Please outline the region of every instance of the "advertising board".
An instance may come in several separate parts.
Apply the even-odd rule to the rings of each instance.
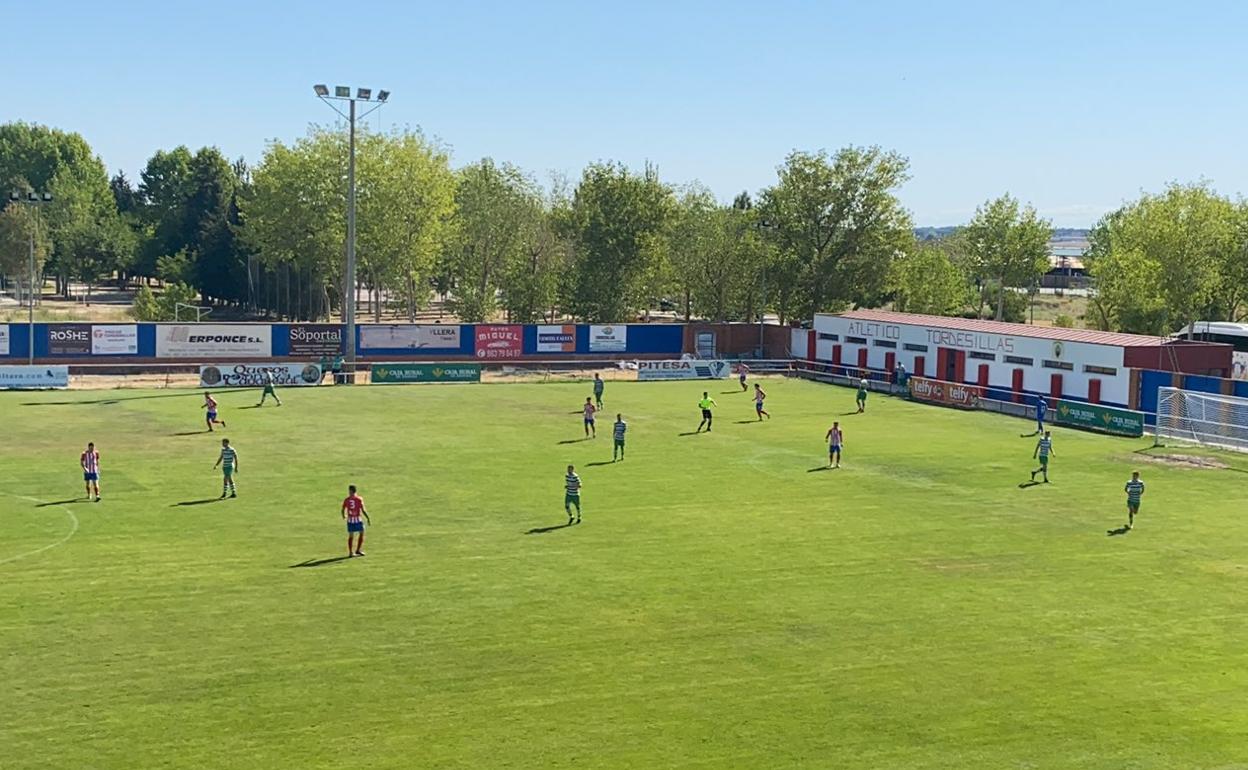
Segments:
[[[322,376],[321,368],[315,364],[254,364],[239,363],[200,366],[200,387],[262,387],[265,382],[265,373],[272,374],[274,386],[314,386],[320,384]]]
[[[52,355],[78,355],[87,356],[91,354],[92,348],[92,336],[90,327],[82,324],[47,324],[47,334],[48,352]]]
[[[123,325],[92,325],[91,330],[91,355],[132,355],[138,353],[138,326],[133,324]]]
[[[68,366],[30,365],[0,365],[0,389],[40,389],[55,388],[62,389],[68,387]]]
[[[637,362],[638,380],[643,381],[668,380],[717,379],[727,378],[731,372],[731,366],[727,361],[719,360],[643,360]]]
[[[537,353],[559,352],[568,353],[575,352],[576,340],[576,325],[538,325],[537,330],[537,342],[536,349]]]
[[[523,349],[522,340],[522,325],[476,325],[475,330],[475,349],[477,358],[486,360],[495,359],[510,359],[519,358],[522,354]]]
[[[239,358],[269,358],[272,353],[271,335],[272,327],[266,324],[158,324],[156,330],[156,354],[158,358],[197,358],[203,360]]]
[[[1056,415],[1054,420],[1056,424],[1124,436],[1139,437],[1144,433],[1144,414],[1135,411],[1093,404],[1059,400],[1055,409]]]
[[[290,326],[288,332],[288,354],[293,357],[302,357],[317,358],[325,356],[334,357],[343,350],[343,326],[331,324],[302,324]]]
[[[6,356],[10,354],[9,329],[8,324],[0,323],[0,356]]]
[[[1232,379],[1248,380],[1248,352],[1233,352],[1233,366]],[[0,353],[3,353],[3,349],[0,349]],[[0,330],[0,334],[4,333]]]
[[[451,324],[446,325],[436,324],[428,325],[406,324],[370,324],[360,326],[360,345],[362,349],[411,349],[458,350],[460,346],[460,326]]]
[[[370,382],[374,384],[391,383],[441,382],[479,382],[481,377],[481,365],[476,363],[448,364],[402,363],[398,364],[373,364],[370,373]]]
[[[589,348],[590,352],[624,352],[627,347],[627,325],[590,325],[590,331]]]
[[[919,377],[909,377],[910,396],[915,399],[950,406],[969,409],[974,408],[978,405],[980,398],[980,390],[978,386],[940,381]]]

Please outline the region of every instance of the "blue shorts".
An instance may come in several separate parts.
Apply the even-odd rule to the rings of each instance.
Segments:
[[[761,412],[764,410],[764,406],[762,402],[756,402],[755,407],[756,405],[756,410],[757,412]]]
[[[98,472],[84,472],[83,477],[85,482],[94,482],[98,481]]]
[[[208,411],[206,415],[206,419],[210,421],[217,419],[217,411]]]
[[[829,446],[829,454],[836,453],[841,453],[841,446],[834,444]]]
[[[585,425],[594,425],[596,421],[592,418],[586,418],[584,421]]]
[[[364,530],[364,523],[362,520],[350,521],[347,522],[347,529],[348,533],[362,533]]]

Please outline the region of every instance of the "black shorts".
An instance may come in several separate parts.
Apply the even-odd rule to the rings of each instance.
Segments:
[[[712,418],[712,411],[709,409],[702,409],[702,417],[704,420],[708,420]]]

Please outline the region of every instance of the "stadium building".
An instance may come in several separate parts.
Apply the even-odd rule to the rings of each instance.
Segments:
[[[910,375],[981,386],[987,398],[1019,401],[1027,393],[1133,408],[1137,407],[1140,370],[1155,370],[1213,377],[1231,376],[1233,346],[1137,335],[872,310],[859,310],[838,314],[817,314],[811,329],[793,330],[792,349],[794,357],[833,366],[834,370],[892,372],[902,364]]]

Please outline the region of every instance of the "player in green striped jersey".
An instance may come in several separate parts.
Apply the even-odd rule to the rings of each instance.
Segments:
[[[1052,449],[1051,432],[1046,431],[1037,444],[1033,454],[1033,458],[1039,457],[1040,466],[1031,472],[1031,478],[1034,482],[1037,473],[1043,474],[1043,483],[1049,483],[1047,472],[1050,456],[1056,456]]]
[[[1145,484],[1139,479],[1140,475],[1138,471],[1133,471],[1131,479],[1125,485],[1124,490],[1127,496],[1127,506],[1129,519],[1126,528],[1130,531],[1133,527],[1133,521],[1139,510],[1141,499],[1145,489]]]
[[[568,524],[581,523],[581,504],[580,499],[581,479],[575,472],[573,465],[568,465],[565,480],[565,511],[568,516]],[[571,510],[574,505],[576,509],[575,518]]]
[[[234,479],[234,475],[239,468],[237,451],[231,446],[228,439],[222,439],[222,449],[213,470],[220,466],[223,472],[223,490],[220,498],[224,499],[228,493],[231,498],[237,497]]]
[[[621,414],[617,414],[617,419],[614,424],[613,429],[613,437],[614,441],[613,452],[613,463],[617,460],[621,461],[624,459],[625,443],[625,437],[627,428],[627,424],[623,419]]]

